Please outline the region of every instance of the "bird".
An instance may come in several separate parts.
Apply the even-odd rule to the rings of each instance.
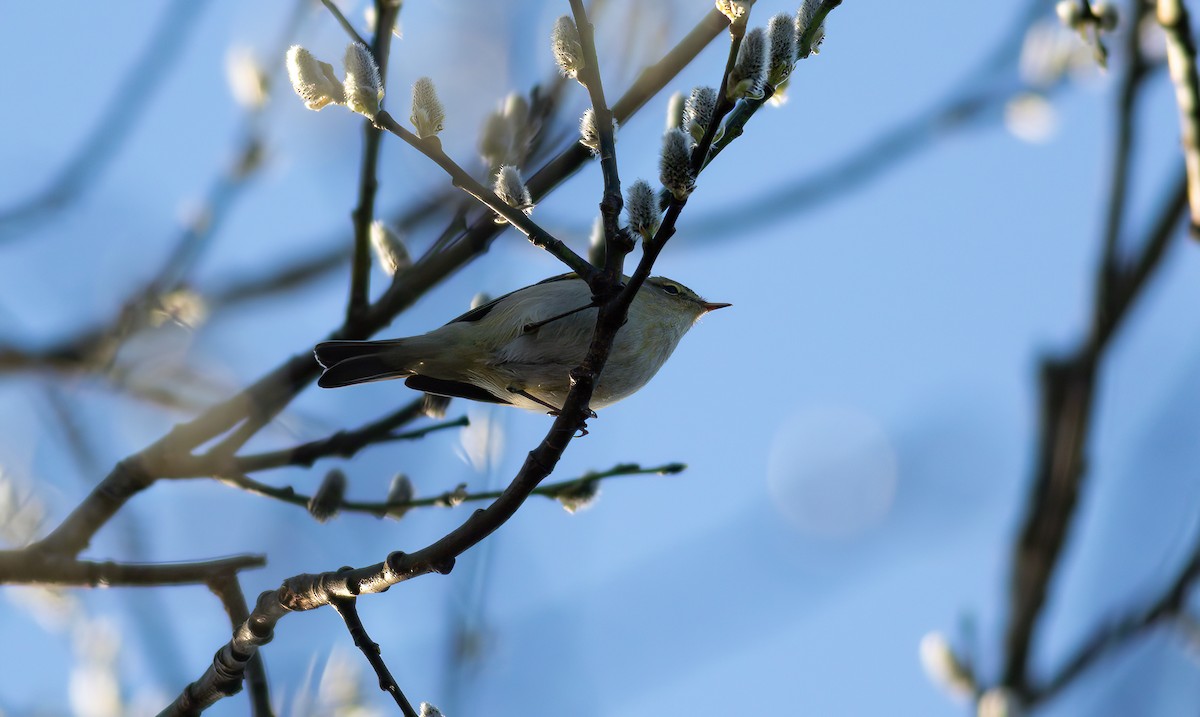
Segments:
[[[365,341],[325,341],[314,347],[315,358],[324,370],[317,383],[325,389],[403,377],[408,387],[431,394],[513,406],[558,415],[571,388],[570,371],[582,363],[590,343],[598,311],[589,285],[573,273],[556,276],[514,291],[464,313],[443,326],[422,335],[396,339]],[[591,399],[591,409],[604,408],[633,394],[650,380],[670,356],[683,336],[703,314],[732,304],[708,302],[682,284],[663,277],[650,277],[641,285],[629,308],[626,322],[618,332]]]

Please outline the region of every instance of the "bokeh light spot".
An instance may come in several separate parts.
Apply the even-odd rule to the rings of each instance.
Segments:
[[[877,419],[849,407],[830,406],[804,410],[788,419],[777,431],[772,441],[767,466],[768,490],[777,509],[801,532],[824,538],[846,538],[859,534],[882,520],[893,504],[898,478],[896,455],[886,432]]]

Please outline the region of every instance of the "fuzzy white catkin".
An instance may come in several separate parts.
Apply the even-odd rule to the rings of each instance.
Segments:
[[[530,193],[521,176],[518,168],[510,165],[502,165],[496,175],[494,189],[495,193],[506,203],[528,215],[532,213],[534,206]],[[497,214],[496,223],[506,223],[506,219]]]
[[[817,13],[821,5],[821,0],[804,0],[797,13],[795,26],[796,30],[797,59],[805,59],[811,54],[818,54],[818,49],[824,37],[824,21],[817,27],[812,27]]]
[[[679,91],[673,93],[668,100],[666,118],[666,122],[665,131],[682,126],[685,99]]]
[[[345,100],[344,90],[340,81],[336,78],[332,66],[318,60],[306,49],[298,45],[292,45],[286,54],[286,62],[289,78],[296,94],[304,100],[307,108],[316,111],[330,104],[343,104]]]
[[[390,485],[386,500],[387,504],[398,504],[388,508],[387,513],[388,517],[399,519],[408,512],[410,506],[402,505],[412,501],[415,494],[414,485],[407,475],[398,472],[394,477]]]
[[[383,222],[379,220],[374,220],[369,227],[369,240],[381,267],[389,276],[394,276],[396,273],[411,266],[411,257],[401,237]]]
[[[583,52],[580,37],[576,26],[570,17],[564,15],[556,21],[552,34],[552,49],[556,63],[564,77],[576,78],[579,71],[584,68]]]
[[[662,152],[660,158],[660,182],[677,200],[684,200],[694,188],[694,177],[690,163],[690,154],[694,143],[691,135],[681,129],[673,129],[664,134]]]
[[[974,689],[973,681],[958,659],[944,635],[938,632],[931,632],[923,637],[919,646],[919,654],[922,665],[927,675],[933,683],[952,696],[963,697],[971,695]]]
[[[744,98],[751,99],[762,98],[766,76],[767,50],[766,35],[762,28],[755,28],[747,32],[741,43],[734,67],[728,78],[727,97],[731,100]]]
[[[715,0],[715,5],[716,9],[727,17],[731,23],[739,20],[745,17],[750,7],[754,4],[755,0]]]
[[[420,710],[419,717],[443,717],[443,713],[438,708],[431,704],[423,701],[420,705]]]
[[[343,83],[347,106],[353,111],[373,119],[379,111],[384,92],[378,66],[369,48],[357,42],[348,44],[345,52],[344,63],[346,75]]]
[[[989,688],[980,698],[977,707],[977,717],[1023,717],[1024,709],[1015,693],[1004,687]]]
[[[685,103],[684,108],[682,128],[688,131],[697,142],[702,138],[712,118],[716,103],[716,91],[713,87],[699,86],[694,88]]]
[[[657,198],[654,191],[646,181],[640,179],[631,184],[627,191],[625,206],[627,213],[630,229],[642,236],[644,240],[650,240],[658,228],[661,222],[661,215]]]
[[[261,109],[268,99],[269,80],[266,73],[251,51],[245,48],[234,48],[226,55],[226,76],[231,92],[238,103],[247,109],[256,110]]]
[[[598,497],[599,489],[598,480],[587,480],[568,490],[561,491],[554,497],[568,513],[575,514],[593,505]]]
[[[317,491],[310,499],[307,505],[309,513],[319,522],[323,523],[336,515],[340,508],[345,493],[347,481],[344,473],[339,469],[329,471]]]
[[[779,13],[772,17],[769,23],[767,32],[769,45],[767,83],[774,88],[786,81],[794,68],[796,60],[796,39],[793,18],[787,13]]]
[[[428,77],[421,77],[413,84],[412,93],[412,107],[410,119],[416,130],[416,134],[423,139],[435,136],[442,131],[445,119],[444,109],[437,95],[433,81]]]
[[[600,141],[596,121],[594,109],[590,107],[585,110],[581,117],[580,126],[581,143],[590,150],[593,156],[599,156],[600,150]],[[612,124],[614,144],[616,140],[617,123],[614,117]]]
[[[515,91],[507,97],[502,107],[489,114],[485,121],[483,130],[480,137],[480,154],[486,164],[493,169],[505,164],[520,166],[527,158],[532,138],[537,134],[537,124],[530,115],[530,108],[526,99]]]

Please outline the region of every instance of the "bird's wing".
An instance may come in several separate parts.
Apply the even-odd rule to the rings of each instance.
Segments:
[[[531,288],[527,286],[508,293],[470,310],[446,323],[449,324],[464,322],[475,322],[480,320],[488,314],[501,302],[519,292]],[[548,278],[530,286],[534,286],[577,278],[576,274],[572,272]]]
[[[510,402],[495,396],[484,389],[469,383],[434,378],[422,375],[412,375],[405,380],[406,386],[424,392],[442,396],[462,398],[472,400],[502,404],[510,404]]]

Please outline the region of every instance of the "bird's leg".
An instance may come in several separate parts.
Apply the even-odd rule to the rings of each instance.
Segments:
[[[561,413],[561,409],[515,386],[509,385],[506,390],[512,394],[519,395],[545,407],[548,409],[548,415],[558,417]],[[580,425],[581,436],[589,434],[586,427],[586,419]],[[598,414],[589,408],[587,412],[586,418],[597,418]]]
[[[524,390],[514,385],[510,385],[505,388],[511,394],[519,395],[545,407],[549,410],[547,415],[556,416],[560,415],[560,409],[545,401],[536,397]]]
[[[543,326],[560,319],[565,318],[574,314],[598,306],[594,301],[587,304],[541,321],[525,324],[522,328],[522,333],[527,334],[535,332]]]

